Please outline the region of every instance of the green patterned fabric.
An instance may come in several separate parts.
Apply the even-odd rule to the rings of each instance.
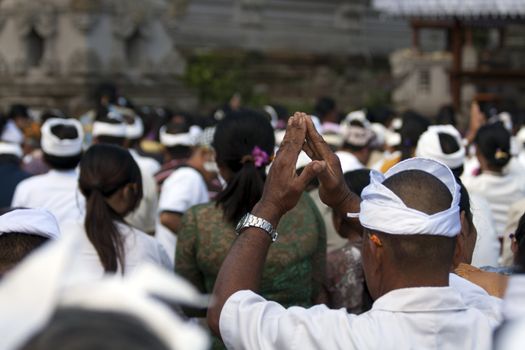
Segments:
[[[326,237],[323,219],[311,198],[305,192],[295,208],[286,214],[281,220],[277,228],[280,237],[270,248],[264,270],[261,286],[259,293],[268,300],[276,301],[285,307],[294,306],[310,307],[320,292],[326,269]],[[219,270],[236,236],[233,225],[223,219],[222,210],[212,203],[191,207],[183,217],[182,226],[178,235],[175,271],[192,283],[203,293],[211,293]]]

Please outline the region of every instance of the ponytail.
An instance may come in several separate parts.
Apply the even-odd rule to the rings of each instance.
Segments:
[[[140,170],[128,151],[120,147],[110,145],[98,144],[90,147],[83,157],[80,163],[79,188],[86,199],[86,212],[84,226],[87,237],[93,245],[106,272],[116,272],[120,265],[122,274],[125,269],[125,237],[120,233],[116,222],[123,222],[123,216],[128,213],[118,213],[107,203],[107,199],[127,185],[132,184],[137,190],[129,205],[129,211],[137,207],[142,197],[142,183]]]
[[[259,200],[262,195],[266,176],[264,166],[261,170],[252,162],[245,162],[240,169],[229,182],[225,190],[220,193],[216,200],[218,205],[222,206],[224,218],[229,222],[234,224],[239,221],[241,217],[251,210]]]
[[[122,267],[122,273],[124,273],[124,266],[125,256],[123,239],[114,221],[118,219],[118,215],[110,208],[100,190],[93,190],[87,198],[86,206],[85,225],[86,234],[88,238],[93,245],[106,272],[116,272],[119,265]],[[102,232],[105,234],[100,234]]]
[[[487,124],[481,127],[476,134],[475,143],[480,152],[487,161],[489,165],[495,168],[500,169],[506,166],[509,162],[511,158],[510,151],[510,143],[511,135],[504,127],[502,123],[499,122],[494,124]]]
[[[267,165],[271,162],[275,144],[274,132],[268,118],[252,110],[241,110],[227,114],[217,126],[214,137],[213,146],[216,152],[216,158],[219,168],[227,168],[232,174],[227,186],[218,196],[216,201],[223,211],[224,219],[234,225],[241,217],[252,209],[262,196],[266,175],[265,170]]]

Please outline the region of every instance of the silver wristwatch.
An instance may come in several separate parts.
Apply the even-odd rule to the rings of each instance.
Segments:
[[[278,234],[271,224],[266,220],[253,215],[248,213],[242,217],[237,225],[235,230],[238,235],[248,227],[256,227],[266,231],[274,243],[278,239]]]

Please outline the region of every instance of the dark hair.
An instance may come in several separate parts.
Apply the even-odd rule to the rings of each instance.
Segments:
[[[97,88],[94,94],[95,102],[99,106],[103,97],[108,99],[108,103],[111,104],[116,104],[117,102],[118,94],[116,86],[113,83],[108,82],[102,83],[97,87]]]
[[[335,100],[329,97],[322,97],[317,100],[314,110],[317,116],[322,120],[324,116],[328,113],[332,111],[336,108],[336,104]]]
[[[459,202],[460,212],[465,212],[465,216],[470,225],[473,225],[473,215],[471,210],[470,197],[468,191],[458,176],[456,176],[456,181],[460,186],[460,200]]]
[[[21,159],[17,156],[12,154],[0,154],[0,163],[11,163],[19,165],[21,163]]]
[[[447,105],[440,108],[437,115],[436,116],[436,121],[435,121],[437,125],[451,125],[456,126],[457,122],[456,121],[456,114],[453,107],[449,105]]]
[[[15,266],[33,251],[48,241],[47,238],[32,234],[11,232],[9,233],[0,234],[0,276]]]
[[[49,119],[55,118],[62,119],[67,119],[67,117],[61,110],[55,109],[50,109],[52,110],[47,110],[43,112],[40,118],[40,122],[42,125]]]
[[[79,187],[86,200],[85,229],[89,239],[94,246],[98,254],[105,271],[116,272],[119,264],[124,270],[124,253],[123,240],[114,221],[122,220],[122,217],[118,214],[107,204],[106,199],[128,184],[135,184],[138,189],[135,200],[130,207],[136,208],[142,197],[142,182],[139,167],[127,150],[116,146],[102,145],[94,145],[88,149],[80,163]]]
[[[6,125],[7,125],[8,119],[4,114],[0,112],[0,136],[1,136],[3,132]]]
[[[57,309],[47,325],[23,346],[20,350],[89,350],[93,349],[106,350],[118,349],[137,350],[143,349],[160,350],[168,350],[168,346],[164,343],[137,317],[119,312],[93,310],[71,307]]]
[[[475,142],[478,149],[490,166],[497,168],[502,168],[508,164],[510,160],[510,134],[501,123],[497,123],[493,124],[488,124],[481,127],[478,131],[475,138]]]
[[[274,133],[270,123],[266,117],[252,110],[242,110],[235,112],[231,112],[218,124],[214,137],[213,146],[216,152],[217,163],[231,170],[233,175],[226,188],[217,196],[217,205],[222,207],[224,216],[227,221],[234,223],[240,219],[243,215],[250,211],[261,197],[266,176],[265,166],[257,167],[253,161],[243,161],[243,158],[251,156],[254,148],[258,147],[270,156],[274,150],[275,144]]]
[[[439,143],[440,141],[440,146],[444,154],[451,154],[456,152],[460,150],[461,145],[457,141],[452,135],[445,133],[438,133]],[[458,168],[451,169],[454,175],[459,178],[462,174],[464,169],[464,165],[460,165]]]
[[[413,157],[413,151],[417,145],[419,138],[427,129],[430,123],[426,118],[414,112],[408,111],[403,116],[403,121],[402,126],[400,130],[401,140],[401,148],[402,156],[401,160],[404,160]]]
[[[343,177],[349,189],[360,197],[362,192],[364,188],[370,184],[370,169],[359,169],[344,173]]]
[[[517,243],[518,249],[515,261],[517,265],[518,272],[525,273],[525,212],[521,217],[519,221],[518,226],[515,232],[515,238]]]
[[[15,104],[10,107],[10,110],[8,114],[8,119],[13,119],[17,117],[29,118],[30,116],[29,115],[28,108],[26,105],[20,104]]]
[[[59,170],[69,170],[73,169],[77,166],[80,161],[82,156],[82,152],[75,155],[69,156],[59,156],[53,155],[43,152],[44,160],[51,168]],[[71,125],[67,125],[59,124],[51,127],[51,133],[57,137],[62,140],[69,139],[75,139],[79,137],[77,129]]]
[[[400,270],[409,273],[431,273],[437,271],[446,272],[451,264],[455,248],[456,238],[419,234],[421,235],[394,235],[384,234],[379,238],[387,240],[385,247],[391,251],[393,259]],[[383,184],[393,192],[404,202],[407,207],[418,210],[427,214],[431,215],[449,208],[452,201],[452,195],[444,183],[429,173],[419,170],[407,170],[398,173],[385,180]]]

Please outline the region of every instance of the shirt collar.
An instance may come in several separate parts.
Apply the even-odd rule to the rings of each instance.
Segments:
[[[376,300],[371,310],[377,310],[395,312],[417,312],[442,311],[465,310],[467,307],[462,300],[460,295],[452,287],[417,287],[413,288],[405,288],[393,290]]]

